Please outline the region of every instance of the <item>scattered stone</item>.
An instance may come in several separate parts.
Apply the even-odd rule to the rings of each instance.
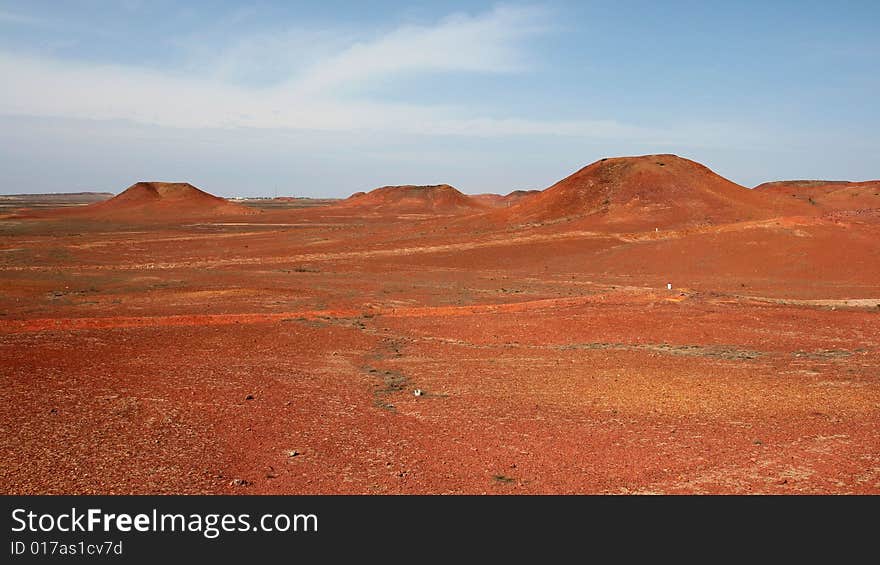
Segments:
[[[420,389],[415,389],[413,392],[416,397],[422,396],[424,394],[422,390]]]
[[[253,394],[248,394],[245,398],[245,400],[254,400],[255,398]]]
[[[251,481],[244,479],[239,478],[235,478],[230,481],[229,485],[236,487],[242,487],[249,486],[253,484]]]
[[[300,455],[300,452],[296,450],[291,450],[287,451],[287,456],[291,458],[295,457]]]

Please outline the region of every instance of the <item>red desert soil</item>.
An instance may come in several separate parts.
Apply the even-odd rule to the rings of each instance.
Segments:
[[[472,197],[471,198],[484,204],[490,206],[499,206],[503,204],[505,197],[504,195],[492,193],[482,193],[469,196]]]
[[[0,376],[5,393],[0,409],[0,475],[5,493],[880,493],[880,224],[813,213],[814,205],[748,191],[685,159],[663,156],[600,163],[510,209],[484,209],[467,218],[452,214],[372,214],[368,206],[332,205],[266,211],[260,215],[153,223],[134,215],[130,226],[71,215],[0,219]],[[523,222],[524,217],[576,217],[573,221]],[[615,203],[596,212],[592,205],[598,197]]]

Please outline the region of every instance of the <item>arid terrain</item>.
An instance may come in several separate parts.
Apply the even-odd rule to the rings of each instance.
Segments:
[[[187,183],[139,182],[114,198],[76,206],[47,206],[45,200],[0,209],[0,376],[5,393],[0,414],[0,475],[4,493],[337,493],[398,494],[421,493],[880,493],[880,182],[795,181],[744,188],[691,161],[670,154],[599,160],[544,190],[468,197],[449,185],[385,187],[342,200],[225,201]]]

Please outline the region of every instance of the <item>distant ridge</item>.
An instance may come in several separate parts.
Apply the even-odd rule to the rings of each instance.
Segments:
[[[494,207],[509,206],[525,198],[530,197],[541,192],[540,190],[515,190],[505,195],[490,193],[477,194],[470,197]]]

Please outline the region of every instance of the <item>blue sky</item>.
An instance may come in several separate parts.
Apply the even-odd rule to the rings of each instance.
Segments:
[[[588,163],[607,156],[670,152],[689,157],[744,185],[789,178],[880,179],[880,3],[876,2],[543,2],[325,2],[0,1],[0,193],[92,190],[119,191],[137,180],[182,180],[221,195],[272,195],[343,196],[382,185],[450,183],[468,193],[543,188]]]

